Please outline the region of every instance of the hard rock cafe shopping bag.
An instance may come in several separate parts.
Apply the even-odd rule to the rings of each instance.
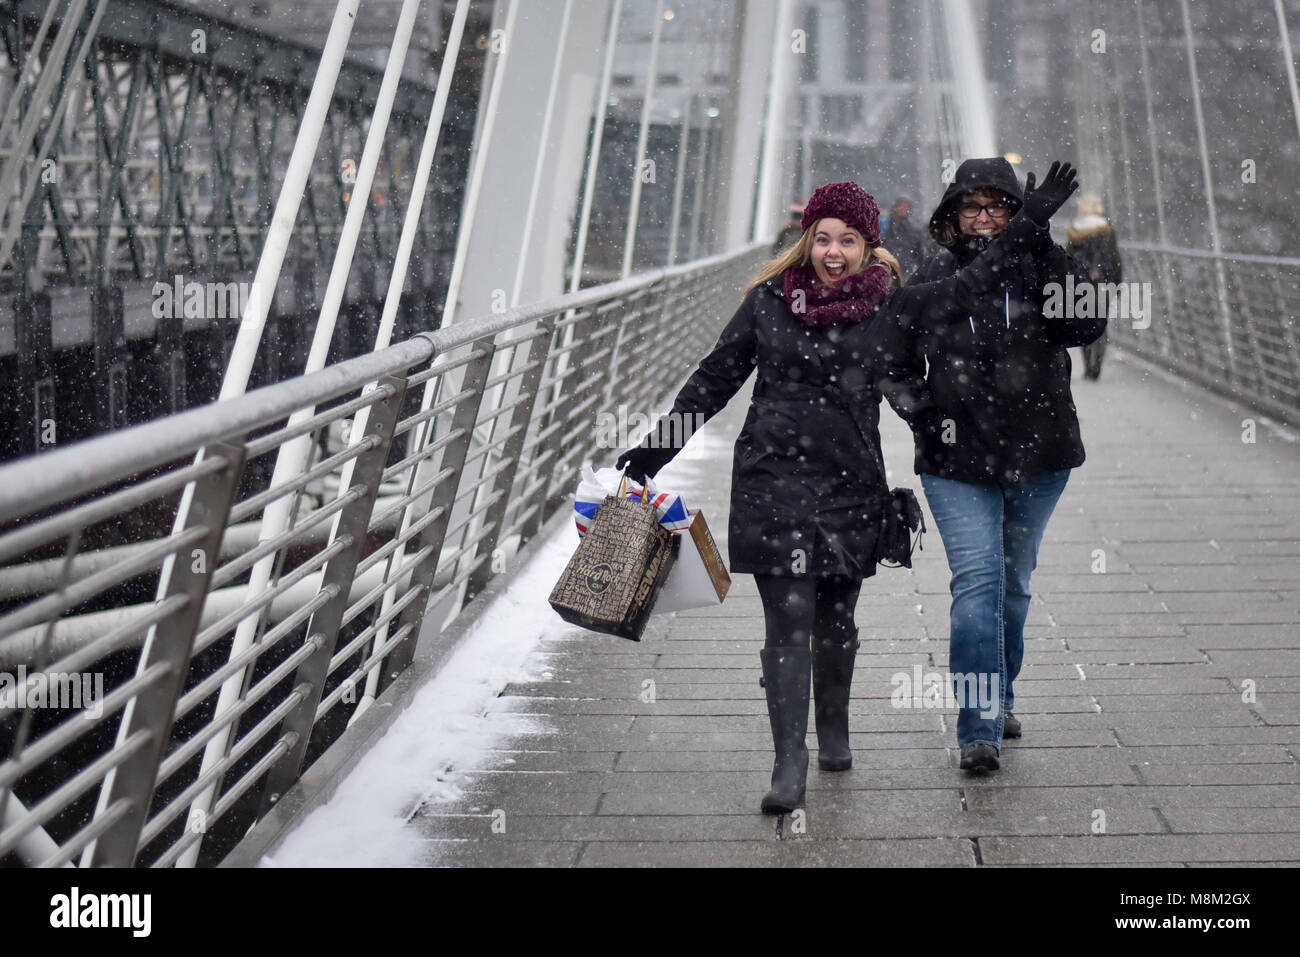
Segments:
[[[564,620],[600,632],[639,641],[660,590],[676,558],[681,539],[662,525],[654,506],[645,500],[627,500],[619,496],[607,496],[596,512],[583,538],[549,597],[549,603]]]

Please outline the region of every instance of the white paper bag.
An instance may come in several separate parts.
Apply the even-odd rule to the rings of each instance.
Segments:
[[[679,533],[682,539],[678,556],[657,599],[652,613],[656,614],[721,605],[730,586],[731,581],[724,562],[701,511],[690,510],[691,524]]]

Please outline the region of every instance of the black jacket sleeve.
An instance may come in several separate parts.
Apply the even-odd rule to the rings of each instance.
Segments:
[[[892,309],[888,301],[881,307],[889,312],[881,317],[883,330],[879,386],[881,393],[897,414],[915,430],[928,412],[936,408],[926,382],[926,361],[922,353],[913,316],[901,310]]]
[[[1066,347],[1085,346],[1097,340],[1106,329],[1107,318],[1104,314],[1086,317],[1070,316],[1074,310],[1062,308],[1059,315],[1048,315],[1044,309],[1042,319],[1043,327],[1049,340]],[[1053,243],[1036,254],[1036,258],[1041,286],[1040,293],[1045,304],[1048,296],[1047,288],[1055,283],[1062,296],[1068,274],[1073,274],[1075,286],[1090,282],[1088,273],[1068,252],[1059,245]]]
[[[1039,257],[1050,242],[1050,234],[1021,213],[978,256],[955,274],[931,282],[923,281],[933,262],[927,263],[909,283],[896,293],[895,307],[906,315],[908,323],[919,321],[923,314],[927,322],[938,324],[963,317],[978,309],[982,301],[989,293],[1010,287],[1018,272],[1013,268],[1021,255],[1029,251]]]
[[[663,450],[665,463],[688,442],[691,432],[683,423],[703,423],[721,411],[744,384],[755,368],[757,359],[754,306],[755,298],[763,293],[760,288],[748,296],[722,331],[713,349],[705,356],[677,394],[670,413],[661,419],[642,441],[641,446]]]
[[[916,272],[907,286],[891,295],[880,383],[881,392],[897,414],[907,422],[920,442],[930,431],[937,435],[942,428],[941,415],[925,380],[926,367],[919,340],[925,323],[938,324],[965,316],[978,308],[980,299],[1014,281],[1017,271],[1013,268],[1020,256],[1028,252],[1038,255],[1051,244],[1049,232],[1019,215],[988,248],[955,275],[951,273],[954,263],[944,261],[945,253],[934,256]],[[938,446],[927,441],[925,446]]]
[[[903,285],[908,286],[934,281],[950,275],[955,271],[955,265],[950,252],[942,249],[931,256],[918,268],[912,274]]]

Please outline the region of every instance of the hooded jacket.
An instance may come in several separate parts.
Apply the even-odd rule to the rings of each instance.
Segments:
[[[1105,318],[1047,318],[1042,311],[1049,283],[1065,284],[1067,274],[1086,280],[1066,252],[1041,228],[1031,249],[1024,249],[1008,265],[1007,288],[984,296],[963,322],[946,321],[946,303],[932,316],[922,312],[906,331],[902,368],[892,378],[899,385],[884,394],[912,428],[916,442],[915,471],[971,483],[1015,483],[1042,472],[1080,466],[1086,459],[1070,385],[1071,365],[1066,347],[1088,345],[1105,331]],[[930,234],[943,247],[910,278],[908,285],[946,279],[970,263],[991,240],[959,233],[955,209],[965,194],[975,189],[998,189],[1010,196],[1018,209],[1024,195],[1009,162],[999,157],[964,161],[930,220]]]

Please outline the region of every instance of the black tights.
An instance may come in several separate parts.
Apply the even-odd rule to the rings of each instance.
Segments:
[[[766,647],[810,647],[810,636],[815,636],[820,640],[846,640],[855,628],[854,613],[861,585],[861,580],[845,578],[815,578],[801,579],[773,576],[755,575],[764,610],[766,630]]]

